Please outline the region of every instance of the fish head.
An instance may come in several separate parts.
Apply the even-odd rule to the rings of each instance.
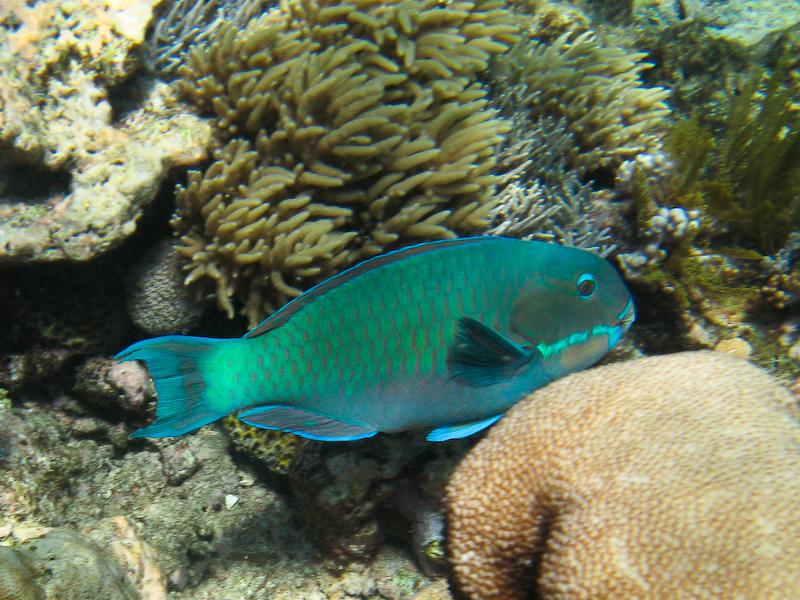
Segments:
[[[632,298],[620,275],[608,261],[586,250],[551,245],[539,258],[539,263],[517,298],[512,314],[512,330],[525,338],[542,353],[544,360],[560,374],[584,368],[594,363],[615,346],[631,326],[636,316]]]

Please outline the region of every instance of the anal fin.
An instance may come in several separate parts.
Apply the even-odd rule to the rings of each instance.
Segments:
[[[434,442],[438,442],[467,437],[484,429],[490,426],[499,420],[503,415],[502,413],[482,420],[469,423],[451,426],[445,426],[439,427],[433,430],[427,435],[426,440]]]
[[[377,430],[336,420],[294,407],[279,405],[266,405],[249,409],[239,414],[238,418],[247,424],[259,428],[289,432],[308,439],[324,441],[351,441],[367,438],[376,434]]]

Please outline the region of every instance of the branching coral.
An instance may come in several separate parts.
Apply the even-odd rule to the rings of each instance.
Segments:
[[[178,210],[172,224],[181,235],[179,251],[189,260],[189,283],[205,278],[216,282],[218,304],[232,316],[231,297],[238,296],[251,323],[336,269],[383,250],[398,241],[443,238],[485,227],[492,205],[494,150],[507,128],[487,106],[486,91],[475,80],[476,73],[487,68],[489,59],[516,41],[514,18],[501,0],[478,0],[443,6],[435,0],[387,3],[370,0],[336,3],[327,0],[318,2],[290,1],[252,21],[242,32],[230,25],[221,28],[218,41],[191,53],[180,84],[184,94],[203,111],[215,114],[219,135],[230,140],[216,155],[216,162],[204,173],[191,173],[187,187],[178,192]]]
[[[800,424],[796,397],[776,380],[743,360],[722,353],[705,351],[644,358],[577,373],[542,388],[515,406],[461,462],[448,487],[449,552],[456,583],[469,598],[489,600],[632,597],[797,596],[798,592],[800,513],[796,499],[800,491]]]
[[[499,168],[507,172],[504,178],[505,185],[498,191],[496,207],[492,210],[489,234],[557,242],[565,245],[586,248],[607,257],[614,249],[610,229],[600,222],[599,200],[589,184],[581,183],[578,169],[566,167],[568,153],[574,146],[574,135],[567,128],[567,120],[544,117],[532,123],[517,112],[512,120],[513,126],[509,143],[499,155]]]
[[[549,45],[525,40],[496,62],[495,75],[498,85],[528,105],[534,117],[548,116],[565,117],[578,145],[570,151],[569,165],[591,171],[616,166],[642,152],[658,150],[669,109],[665,103],[669,91],[658,87],[648,88],[641,85],[640,73],[650,66],[642,60],[646,54],[601,44],[592,32],[577,34],[568,31]]]

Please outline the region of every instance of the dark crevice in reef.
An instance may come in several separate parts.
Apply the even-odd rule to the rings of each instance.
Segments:
[[[530,589],[528,596],[528,600],[536,600],[539,596],[538,591],[538,584],[541,573],[541,560],[545,550],[556,520],[556,511],[554,507],[542,506],[541,513],[535,537],[538,543],[533,555],[529,559],[528,564],[521,567],[521,572],[516,576],[522,590],[530,582],[534,582]]]
[[[33,203],[42,202],[60,195],[65,196],[69,193],[72,181],[72,175],[67,171],[45,169],[42,165],[34,164],[15,163],[11,164],[0,165],[0,173],[4,184],[0,188],[0,202],[9,202],[13,203],[22,202]]]
[[[150,93],[155,82],[154,78],[146,73],[143,69],[139,69],[137,72],[109,90],[107,98],[112,110],[112,124],[116,124],[122,121],[129,115],[141,107]]]

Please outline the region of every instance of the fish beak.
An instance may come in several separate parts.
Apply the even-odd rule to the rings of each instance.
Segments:
[[[608,350],[612,349],[619,341],[624,333],[627,332],[635,319],[635,311],[632,300],[630,297],[624,308],[618,316],[617,321],[608,331]]]
[[[623,331],[627,331],[631,326],[634,321],[636,316],[632,298],[629,298],[624,308],[621,312],[618,317],[617,325],[621,327]]]

